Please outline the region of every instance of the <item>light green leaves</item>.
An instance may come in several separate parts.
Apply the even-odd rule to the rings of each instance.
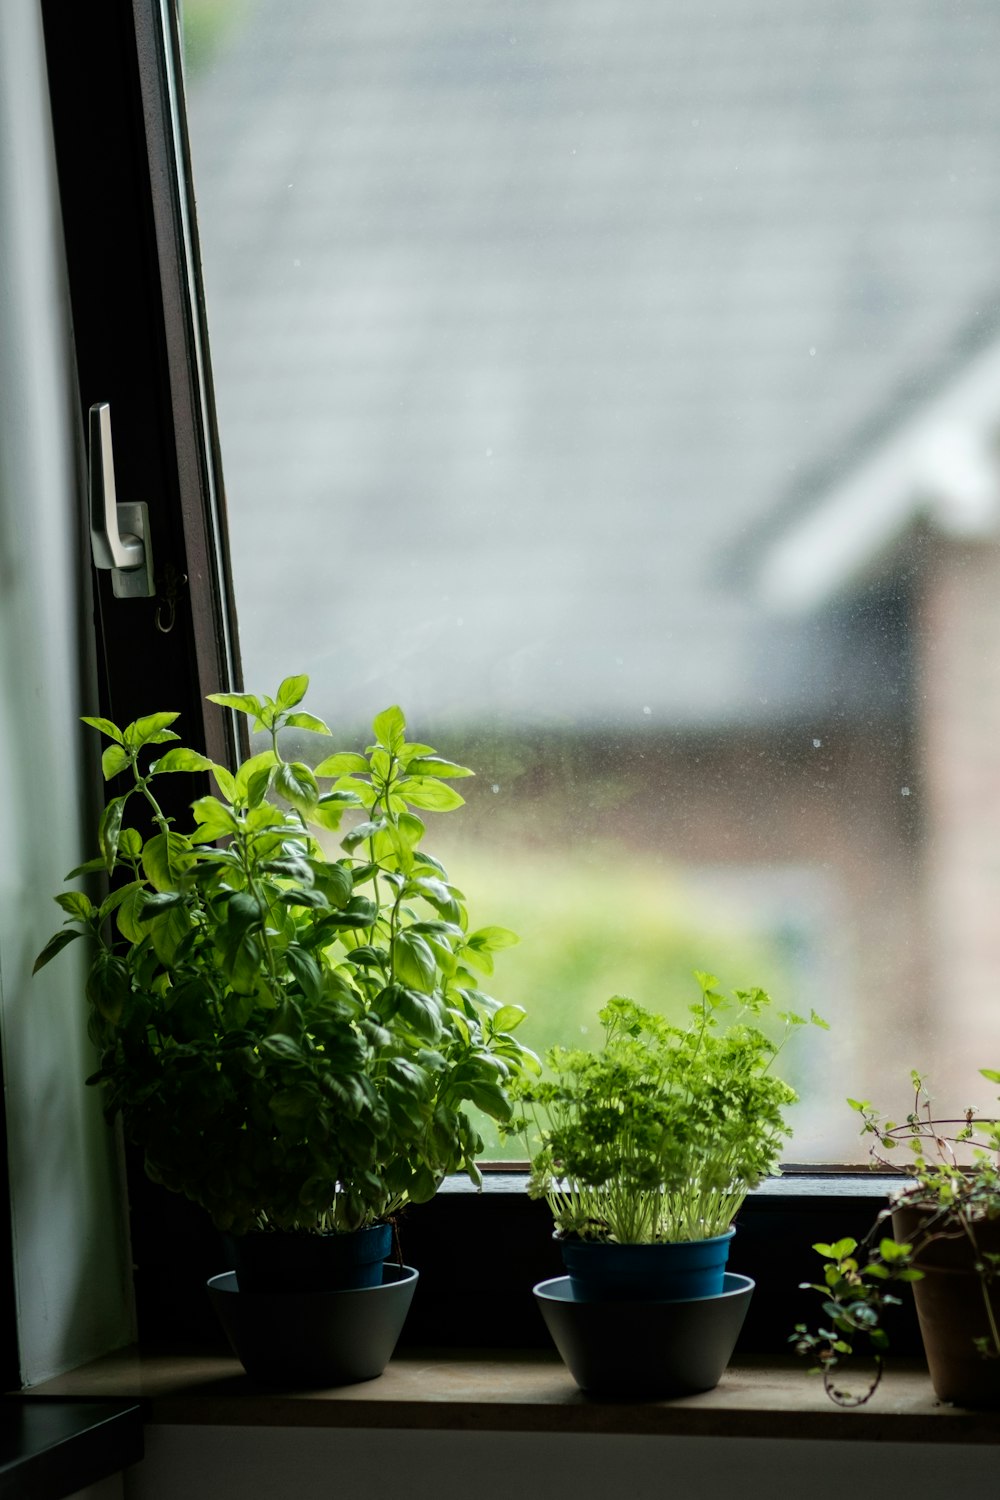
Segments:
[[[443,782],[428,778],[406,778],[400,784],[400,792],[407,803],[420,809],[438,811],[449,811],[464,805],[464,798],[452,788]]]
[[[105,780],[110,780],[117,775],[131,763],[130,755],[123,745],[115,742],[106,747],[102,755],[102,769]]]
[[[128,788],[107,800],[98,830],[101,859],[86,861],[76,873],[117,875],[101,905],[75,889],[57,897],[68,923],[37,956],[40,969],[83,932],[92,939],[87,995],[91,1033],[102,1052],[97,1081],[144,1152],[150,1176],[202,1204],[220,1227],[350,1228],[432,1195],[445,1173],[465,1170],[475,1182],[481,1141],[467,1111],[472,1103],[501,1120],[509,1117],[508,1081],[537,1061],[512,1035],[525,1013],[477,992],[465,965],[490,970],[494,953],[516,940],[505,927],[479,927],[468,938],[465,902],[439,861],[423,851],[424,812],[449,811],[463,804],[450,782],[473,774],[426,744],[407,741],[405,716],[395,704],[377,715],[367,752],[326,745],[314,768],[286,747],[330,731],[303,703],[309,678],[301,673],[284,678],[273,698],[245,693],[212,694],[213,704],[246,716],[268,745],[232,769],[178,743],[173,713],[151,713],[122,729],[105,718],[86,721],[106,737],[101,768],[108,783],[125,773]],[[196,785],[186,813],[177,814],[185,796],[161,797],[159,776],[212,777],[214,794]],[[355,825],[332,847],[346,811]]]
[[[151,765],[151,772],[158,774],[169,772],[197,772],[211,771],[216,772],[221,769],[207,757],[193,750],[182,747],[177,747],[168,751]]]
[[[404,744],[406,723],[402,710],[397,706],[392,706],[377,715],[373,722],[373,730],[379,745],[391,752],[398,752]]]

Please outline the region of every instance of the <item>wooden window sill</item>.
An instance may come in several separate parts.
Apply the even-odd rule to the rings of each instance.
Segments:
[[[691,1397],[649,1402],[596,1400],[581,1394],[556,1355],[541,1351],[408,1350],[395,1357],[382,1378],[348,1387],[301,1391],[272,1391],[251,1381],[232,1356],[146,1353],[130,1348],[35,1387],[29,1394],[34,1399],[142,1400],[147,1421],[157,1424],[553,1433],[849,1440],[875,1442],[1000,1444],[1000,1422],[996,1413],[968,1411],[944,1405],[934,1397],[926,1371],[914,1365],[894,1365],[872,1402],[858,1409],[842,1410],[825,1398],[820,1381],[793,1359],[739,1358],[732,1364],[716,1390]]]

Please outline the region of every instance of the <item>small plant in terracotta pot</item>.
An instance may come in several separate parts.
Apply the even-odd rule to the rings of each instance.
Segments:
[[[812,1359],[832,1400],[844,1407],[865,1404],[879,1387],[890,1342],[884,1312],[901,1301],[896,1290],[911,1284],[933,1386],[940,1399],[967,1406],[1000,1407],[1000,1120],[978,1118],[971,1109],[956,1119],[936,1119],[923,1075],[911,1073],[914,1105],[902,1123],[887,1119],[864,1100],[847,1101],[862,1117],[873,1166],[906,1174],[860,1246],[852,1237],[813,1246],[824,1259],[822,1282],[805,1285],[823,1297],[824,1322],[819,1328],[798,1325],[791,1339],[800,1353]],[[871,1372],[861,1390],[851,1391],[842,1383],[848,1363],[868,1360]],[[983,1068],[982,1077],[1000,1084],[1000,1072]],[[911,1153],[904,1163],[893,1154],[902,1147]]]

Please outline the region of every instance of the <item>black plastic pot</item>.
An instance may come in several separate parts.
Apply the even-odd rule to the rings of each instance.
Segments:
[[[389,1223],[379,1223],[352,1232],[327,1234],[272,1231],[222,1236],[240,1291],[260,1293],[289,1291],[306,1292],[332,1291],[382,1285],[382,1266],[391,1252],[392,1228]]]
[[[668,1300],[608,1301],[582,1300],[567,1276],[539,1283],[533,1293],[554,1342],[577,1384],[587,1393],[601,1396],[658,1398],[691,1394],[716,1387],[731,1357],[755,1286],[751,1279],[726,1272],[722,1294],[705,1297]]]
[[[288,1387],[336,1386],[369,1380],[381,1375],[393,1352],[408,1311],[419,1275],[413,1268],[385,1263],[380,1285],[329,1292],[246,1292],[238,1286],[235,1272],[225,1272],[208,1280],[208,1293],[233,1348],[248,1374],[263,1383]]]

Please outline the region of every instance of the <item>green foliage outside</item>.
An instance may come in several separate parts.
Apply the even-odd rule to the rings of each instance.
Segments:
[[[186,68],[192,73],[203,71],[211,62],[229,32],[239,21],[248,7],[249,0],[180,0],[179,6]]]
[[[706,910],[686,895],[681,879],[658,859],[609,844],[584,860],[554,847],[487,848],[478,843],[462,846],[452,839],[448,861],[488,910],[519,933],[522,942],[504,955],[500,995],[525,1006],[527,1016],[519,1036],[538,1053],[557,1043],[569,1046],[596,1046],[602,1033],[596,1012],[612,993],[629,994],[647,1008],[677,1022],[687,1016],[696,971],[704,967],[708,953],[724,954],[726,972],[764,974],[769,991],[779,995],[791,990],[787,962],[777,942],[750,932],[723,912]],[[524,1144],[515,1138],[502,1139],[488,1121],[481,1121],[487,1156],[502,1160],[524,1160]]]

